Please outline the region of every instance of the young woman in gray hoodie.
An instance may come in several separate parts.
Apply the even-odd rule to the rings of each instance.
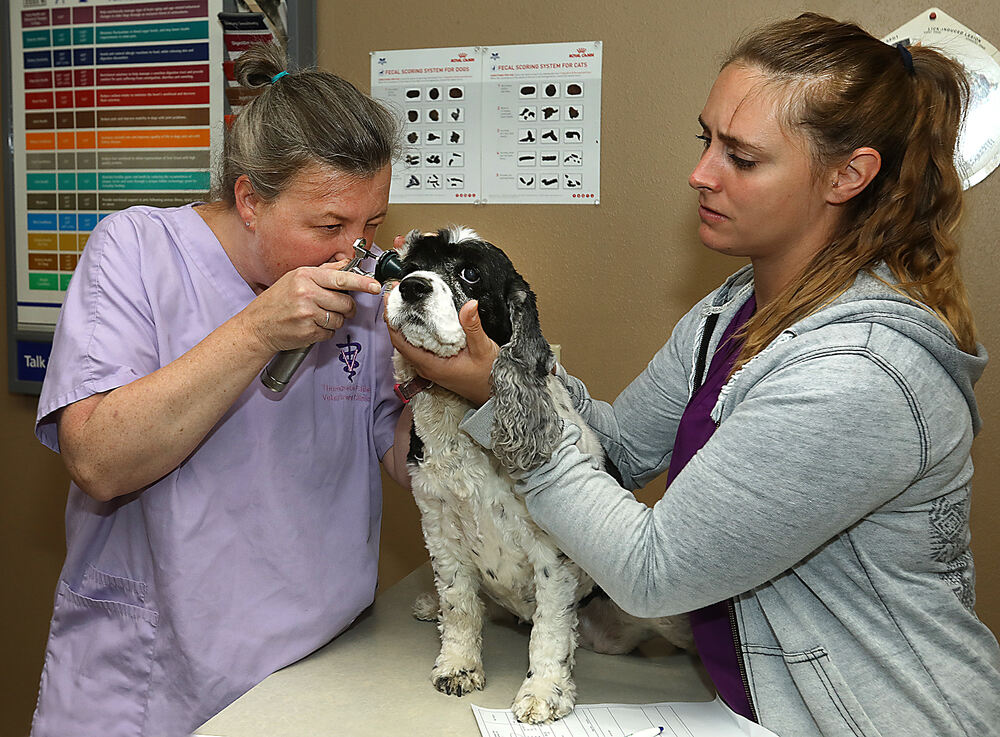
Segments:
[[[714,251],[750,258],[747,265],[681,319],[666,344],[612,405],[592,398],[580,381],[556,369],[622,477],[624,489],[574,446],[580,431],[568,424],[548,459],[516,479],[536,522],[628,612],[649,617],[690,612],[698,650],[720,694],[731,707],[782,736],[1000,735],[1000,653],[995,637],[974,613],[974,569],[969,547],[970,447],[980,424],[972,387],[986,364],[986,352],[977,342],[952,235],[961,211],[962,186],[952,158],[969,91],[961,66],[931,48],[886,45],[854,25],[808,13],[764,28],[740,43],[724,65],[700,115],[704,152],[689,181],[699,195],[700,240]],[[497,347],[483,335],[472,302],[461,311],[469,348],[450,360],[435,359],[393,334],[393,343],[426,377],[483,405],[462,426],[488,448],[493,420],[488,376]],[[651,509],[629,493],[668,470],[669,488]]]

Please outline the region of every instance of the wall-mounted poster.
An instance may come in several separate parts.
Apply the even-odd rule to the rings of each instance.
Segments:
[[[0,12],[4,72],[3,97],[5,202],[8,275],[8,358],[10,391],[38,393],[63,297],[91,231],[107,214],[137,204],[172,206],[207,198],[215,152],[221,150],[225,120],[254,94],[225,79],[232,76],[232,62],[253,43],[276,42],[286,51],[294,69],[315,64],[315,0],[246,0],[9,0]]]
[[[474,47],[373,52],[371,58],[372,94],[393,110],[403,126],[403,150],[401,160],[394,165],[390,193],[391,202],[476,202],[481,196],[482,72],[482,50]]]
[[[109,213],[137,204],[173,206],[204,198],[210,187],[213,144],[221,142],[223,119],[222,30],[217,18],[224,0],[99,1],[11,0],[5,7],[4,110],[8,144],[5,175],[8,278],[10,389],[36,393],[44,376],[52,335],[67,288],[92,229]]]
[[[601,72],[601,42],[584,42],[459,48],[382,51],[372,53],[371,93],[395,111],[404,129],[403,159],[394,167],[390,202],[422,202],[599,204],[600,191]]]
[[[19,326],[53,327],[78,259],[92,229],[105,215],[136,203],[171,206],[203,198],[210,185],[212,127],[222,123],[221,30],[216,18],[223,0],[64,3],[53,0],[14,0],[9,4],[11,124],[13,149],[11,198],[16,271],[16,319]]]
[[[484,129],[484,201],[498,203],[538,203],[599,204],[600,190],[601,85],[602,58],[600,42],[498,46],[490,47],[485,72],[484,107],[487,111]]]

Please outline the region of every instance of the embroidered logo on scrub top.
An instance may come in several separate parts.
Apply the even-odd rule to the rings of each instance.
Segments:
[[[351,339],[351,335],[347,333],[347,342],[335,344],[342,350],[339,356],[339,361],[344,364],[344,371],[347,375],[348,380],[352,383],[355,376],[360,367],[359,355],[362,350],[361,344]]]

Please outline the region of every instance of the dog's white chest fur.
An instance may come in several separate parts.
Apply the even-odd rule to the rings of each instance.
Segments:
[[[522,500],[513,491],[513,481],[491,453],[484,450],[457,426],[471,406],[450,392],[433,388],[415,397],[412,403],[415,426],[424,446],[422,463],[411,469],[413,492],[424,521],[425,534],[433,529],[442,539],[436,542],[443,547],[445,560],[453,559],[478,571],[481,588],[497,602],[526,622],[532,621],[537,604],[536,579],[568,576],[576,581],[575,601],[592,589],[592,581],[571,561],[562,554],[548,536],[531,519]],[[599,448],[587,447],[586,451],[600,453]]]

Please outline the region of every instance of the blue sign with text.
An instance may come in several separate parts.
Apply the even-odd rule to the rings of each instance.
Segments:
[[[40,382],[44,380],[45,372],[52,346],[51,343],[18,340],[16,344],[17,372],[17,379],[24,381]]]

